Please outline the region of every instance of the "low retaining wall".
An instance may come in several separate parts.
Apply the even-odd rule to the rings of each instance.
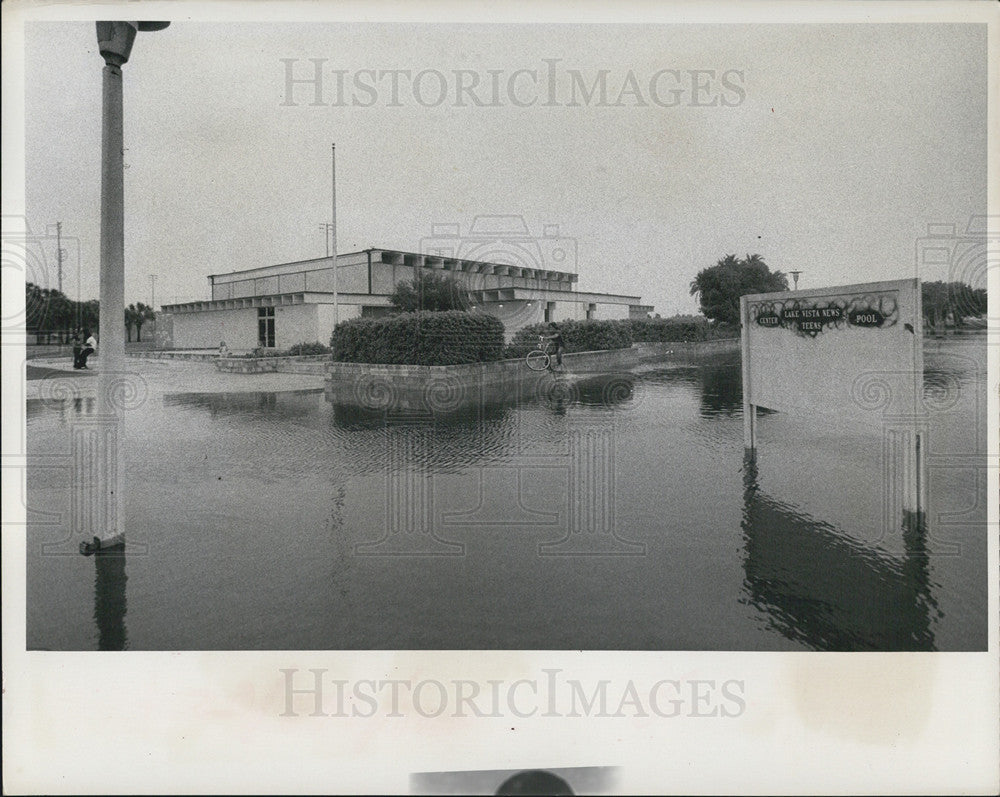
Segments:
[[[154,351],[142,351],[126,352],[127,358],[144,359],[168,359],[191,360],[198,360],[205,361],[218,359],[218,355],[216,352],[194,351],[165,351],[158,350]]]
[[[627,349],[572,353],[563,355],[563,373],[531,371],[522,358],[480,363],[443,366],[397,365],[331,362],[326,366],[326,396],[331,402],[355,406],[371,410],[393,410],[448,412],[474,402],[488,402],[553,390],[572,390],[572,385],[595,375],[630,380],[629,370],[641,365],[662,362],[687,363],[739,351],[740,340],[721,340],[695,343],[658,343],[636,344]]]
[[[214,352],[161,351],[157,352],[138,352],[128,355],[146,358],[204,360],[213,361],[218,370],[229,373],[291,373],[327,375],[327,382],[345,382],[354,385],[360,380],[369,383],[376,379],[405,391],[422,393],[431,386],[458,381],[487,387],[504,385],[531,375],[522,358],[484,363],[444,366],[390,365],[332,362],[329,354],[255,358],[241,357],[220,357]],[[564,354],[564,369],[574,376],[624,371],[642,364],[673,361],[690,362],[709,356],[739,351],[739,339],[688,343],[641,343],[625,349]]]
[[[216,367],[219,371],[231,373],[267,373],[276,372],[323,375],[332,357],[328,354],[278,357],[246,358],[240,357],[221,358],[213,354]]]
[[[658,356],[663,356],[665,352],[670,352],[665,359],[682,359],[689,362],[697,362],[722,356],[740,354],[741,344],[740,338],[723,339],[689,342],[653,343],[638,343],[634,347],[642,349],[651,349],[658,354],[653,354],[653,360]]]

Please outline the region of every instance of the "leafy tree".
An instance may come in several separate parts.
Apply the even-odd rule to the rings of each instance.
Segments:
[[[962,326],[963,318],[970,316],[981,317],[987,310],[986,289],[976,289],[964,282],[952,282],[932,281],[922,283],[922,303],[924,320],[928,327],[934,328],[945,323],[949,315],[952,316],[957,326]]]
[[[48,332],[58,332],[68,337],[68,331],[75,325],[78,303],[71,300],[58,290],[43,288],[30,282],[26,284],[26,328]]]
[[[73,329],[87,329],[96,330],[99,326],[99,300],[94,299],[81,302],[71,300],[60,291],[46,288],[27,282],[25,288],[26,328],[43,332],[58,332],[68,338],[69,331]]]
[[[390,299],[392,306],[398,311],[409,312],[420,310],[431,311],[468,310],[471,305],[470,295],[466,288],[456,279],[430,270],[419,270],[413,280],[397,283]]]
[[[94,330],[99,328],[99,300],[93,299],[77,304],[76,326],[84,329],[89,328]]]
[[[699,297],[700,309],[705,317],[716,322],[739,324],[739,300],[742,295],[789,290],[787,276],[780,271],[771,271],[759,254],[749,255],[742,259],[730,254],[718,261],[716,265],[702,270],[690,284],[690,293]]]

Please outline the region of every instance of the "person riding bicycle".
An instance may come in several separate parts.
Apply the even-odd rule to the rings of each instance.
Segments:
[[[559,326],[554,322],[549,322],[548,326],[549,330],[549,334],[540,336],[541,338],[552,341],[555,349],[556,362],[558,366],[562,367],[562,355],[565,347]]]

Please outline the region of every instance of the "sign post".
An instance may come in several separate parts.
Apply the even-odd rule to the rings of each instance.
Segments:
[[[848,423],[852,428],[867,427],[881,431],[885,463],[887,508],[919,512],[926,508],[925,440],[923,402],[922,308],[919,279],[912,279],[753,295],[741,297],[744,440],[747,457],[755,460],[758,446],[757,407],[817,417],[818,423]]]

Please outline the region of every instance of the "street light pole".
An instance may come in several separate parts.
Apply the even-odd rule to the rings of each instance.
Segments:
[[[793,290],[797,290],[797,286],[799,279],[799,275],[803,272],[797,270],[793,271],[788,272],[793,276]]]
[[[95,24],[99,51],[105,63],[102,78],[102,130],[99,348],[98,355],[97,416],[90,428],[80,428],[78,445],[83,450],[87,481],[95,487],[90,491],[93,506],[78,508],[81,523],[94,525],[91,529],[84,525],[84,533],[93,539],[80,543],[81,553],[88,554],[104,549],[124,546],[123,507],[121,484],[121,429],[123,396],[128,392],[122,382],[125,367],[124,302],[124,166],[122,66],[128,61],[137,32],[164,29],[168,22],[139,22],[99,21]]]
[[[336,194],[336,161],[335,144],[331,144],[332,170],[332,179],[331,183],[332,191],[332,212],[331,245],[333,276],[334,328],[339,322],[338,281],[337,252],[337,217]]]

